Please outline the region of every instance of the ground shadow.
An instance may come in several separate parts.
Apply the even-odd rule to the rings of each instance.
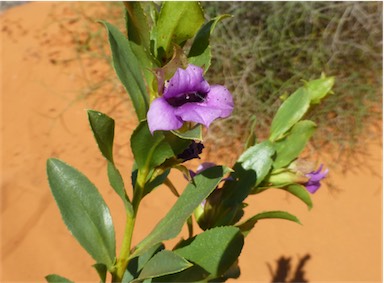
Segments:
[[[274,269],[271,264],[267,263],[267,265],[272,277],[271,282],[274,283],[285,283],[310,282],[305,277],[304,267],[306,263],[311,257],[308,253],[302,257],[299,257],[297,265],[294,270],[292,264],[292,257],[286,257],[282,256],[276,261],[277,267]]]

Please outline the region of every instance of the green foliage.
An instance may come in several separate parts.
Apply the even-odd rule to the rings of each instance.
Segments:
[[[134,53],[128,40],[116,27],[106,22],[102,22],[106,27],[108,34],[111,51],[112,52],[113,64],[117,75],[130,96],[132,102],[136,112],[139,121],[145,119],[149,104],[149,99],[142,74],[142,66]]]
[[[46,281],[49,283],[72,283],[74,282],[70,280],[59,275],[54,274],[50,274],[50,275],[45,276]]]
[[[98,263],[94,264],[93,266],[96,270],[100,278],[100,283],[105,283],[106,281],[107,276],[107,272],[108,270],[106,265]]]
[[[245,170],[253,170],[256,174],[256,183],[253,185],[256,186],[262,182],[264,178],[269,172],[271,168],[273,161],[271,157],[274,155],[275,151],[272,144],[268,140],[259,144],[253,146],[247,149],[239,158],[238,162],[240,162]]]
[[[173,44],[181,45],[183,43],[187,40],[193,37],[204,22],[204,15],[200,5],[198,2],[180,2],[171,1],[167,2],[163,2],[155,30],[153,31],[156,45],[155,54],[159,61],[165,61],[171,57],[173,53]]]
[[[175,273],[180,272],[192,266],[192,264],[176,253],[167,250],[163,250],[158,253],[150,259],[144,267],[138,278],[132,282],[140,281],[146,279],[162,276]]]
[[[131,137],[131,147],[139,170],[144,170],[149,171],[157,166],[161,165],[165,160],[174,156],[182,152],[190,143],[190,141],[179,138],[171,134],[164,134],[160,131],[155,131],[153,135],[150,133],[147,122],[143,121],[138,126],[133,133]]]
[[[311,121],[303,120],[295,124],[285,138],[282,139],[275,142],[273,145],[276,151],[276,157],[273,163],[273,167],[277,169],[288,165],[295,159],[296,159],[305,147],[313,134],[316,128],[316,124]]]
[[[171,239],[177,236],[188,217],[192,214],[195,209],[213,191],[226,173],[228,172],[228,168],[218,166],[207,169],[200,174],[194,177],[194,184],[190,183],[183,192],[175,204],[166,215],[143,241],[138,244],[135,251],[131,257],[137,256],[141,254],[150,247],[165,240]]]
[[[206,275],[202,272],[202,279],[209,280],[215,279],[221,277],[239,257],[244,243],[244,239],[238,228],[231,226],[225,226],[221,227],[217,227],[206,231],[182,243],[182,247],[176,248],[174,252],[192,262],[196,265],[201,268],[209,274],[208,278],[204,278]],[[177,281],[184,281],[177,277],[176,277]],[[183,274],[180,274],[181,278],[183,278]]]
[[[102,154],[108,161],[107,165],[107,169],[109,181],[112,187],[122,200],[127,210],[132,214],[132,207],[128,197],[126,193],[123,180],[121,175],[119,171],[116,167],[113,160],[113,151],[114,129],[114,120],[106,115],[100,112],[92,110],[88,110],[88,117],[91,128],[97,143]]]
[[[209,44],[210,37],[218,22],[226,18],[230,17],[230,15],[220,15],[209,21],[203,26],[196,35],[189,51],[188,58],[188,62],[201,67],[204,68],[205,72],[208,70],[211,63],[211,48]]]
[[[238,226],[238,227],[246,237],[253,228],[257,222],[258,221],[262,219],[282,219],[292,221],[296,223],[301,224],[301,223],[297,217],[287,212],[283,211],[266,211],[268,212],[263,212],[255,215],[247,220],[243,223],[239,225]]]
[[[309,107],[311,99],[308,91],[304,88],[300,88],[292,94],[280,107],[277,112],[272,121],[270,132],[270,140],[275,141],[282,138],[287,131],[296,123],[300,120],[307,111]]]
[[[53,195],[60,210],[63,220],[73,235],[84,248],[98,263],[102,263],[106,265],[108,269],[112,267],[115,257],[115,237],[114,228],[109,210],[106,204],[96,188],[84,175],[72,167],[57,159],[50,158],[47,162],[47,171],[50,188]]]

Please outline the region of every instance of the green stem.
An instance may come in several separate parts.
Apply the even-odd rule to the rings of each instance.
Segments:
[[[127,217],[125,230],[119,258],[117,259],[116,268],[112,275],[112,282],[121,282],[129,262],[129,259],[131,251],[132,238],[138,209],[142,198],[147,172],[142,173],[139,171],[137,178],[137,180],[135,185],[134,194],[132,202],[133,208],[133,213],[127,213]]]

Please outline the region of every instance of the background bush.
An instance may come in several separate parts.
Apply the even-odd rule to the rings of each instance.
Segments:
[[[234,93],[236,108],[232,117],[214,124],[208,135],[208,141],[215,141],[216,151],[212,150],[212,154],[229,143],[228,134],[233,141],[244,141],[248,131],[247,121],[254,113],[257,121],[256,133],[261,137],[266,137],[272,117],[281,103],[281,98],[291,93],[302,84],[301,80],[309,80],[319,77],[322,72],[337,77],[334,92],[316,110],[311,112],[309,118],[317,122],[319,127],[312,144],[316,148],[320,147],[343,151],[346,157],[351,157],[350,153],[358,151],[362,136],[378,140],[381,136],[382,94],[382,2],[203,2],[206,13],[211,16],[224,13],[232,14],[234,17],[217,26],[212,38],[213,60],[208,76],[209,81],[226,85]],[[376,127],[371,125],[377,122]],[[239,145],[238,152],[242,151]]]

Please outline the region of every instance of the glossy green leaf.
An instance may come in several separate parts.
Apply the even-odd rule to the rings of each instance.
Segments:
[[[112,266],[115,258],[115,236],[113,222],[108,208],[102,197],[95,186],[80,172],[60,160],[51,158],[47,162],[47,171],[49,183],[52,193],[59,208],[64,222],[72,234],[90,255],[99,263],[103,263],[109,268]]]
[[[123,1],[126,9],[126,25],[128,37],[129,40],[141,46],[145,49],[149,51],[150,49],[150,29],[147,18],[144,12],[142,7],[141,2],[135,1]]]
[[[88,117],[91,128],[97,143],[102,154],[108,161],[107,168],[108,176],[111,186],[120,197],[123,201],[126,208],[129,212],[132,212],[132,207],[128,197],[125,191],[124,183],[121,175],[118,169],[115,167],[113,159],[113,152],[114,130],[115,123],[113,119],[106,115],[100,112],[92,110],[88,110]]]
[[[101,152],[105,158],[113,163],[113,155],[112,150],[113,152],[114,128],[115,124],[114,120],[105,114],[97,111],[91,110],[87,110],[90,125],[95,138],[99,148]]]
[[[96,270],[100,278],[100,283],[104,283],[106,282],[106,278],[108,269],[107,269],[106,265],[98,263],[94,264],[93,266]]]
[[[46,276],[45,277],[46,281],[49,283],[74,283],[74,282],[66,278],[59,275],[54,274],[50,274]]]
[[[160,243],[145,251],[143,254],[130,260],[127,268],[122,280],[122,283],[128,283],[138,277],[141,271],[147,262],[157,253],[161,251],[165,248],[164,244]]]
[[[313,122],[308,120],[304,120],[296,123],[289,132],[284,139],[279,140],[274,143],[274,147],[276,150],[276,157],[272,167],[276,168],[280,168],[289,165],[293,160],[297,158],[302,151],[313,134],[316,128],[316,124]]]
[[[311,209],[313,206],[310,194],[304,186],[297,184],[291,184],[291,185],[284,187],[278,188],[281,189],[282,189],[290,193],[295,196],[301,200],[307,205],[308,209]]]
[[[155,167],[161,165],[165,160],[178,154],[188,147],[190,141],[183,140],[170,133],[163,134],[161,131],[155,131],[153,135],[150,133],[147,122],[143,121],[138,126],[133,133],[131,137],[131,147],[139,170],[148,170],[148,172]]]
[[[102,21],[108,32],[108,36],[112,54],[113,64],[117,75],[130,96],[132,102],[136,112],[139,121],[145,119],[147,111],[149,107],[149,99],[143,77],[143,71],[140,62],[135,55],[127,38],[114,26],[106,22]]]
[[[282,219],[295,222],[299,224],[301,224],[301,223],[297,217],[287,212],[283,211],[266,211],[268,212],[264,212],[257,214],[246,221],[239,225],[238,226],[242,232],[245,236],[251,231],[257,222],[258,221],[262,219]]]
[[[216,17],[207,22],[198,32],[195,37],[191,47],[188,55],[188,59],[189,63],[202,67],[207,71],[211,63],[211,48],[209,42],[210,36],[215,28],[217,23],[222,20],[226,18],[231,17],[231,15],[225,14]]]
[[[335,81],[334,77],[322,77],[322,78],[315,80],[310,81],[305,84],[306,89],[307,89],[310,96],[311,102],[313,104],[315,104],[320,103],[321,99],[322,99],[329,93],[330,93]]]
[[[270,170],[273,162],[272,157],[275,153],[273,146],[269,141],[266,141],[248,148],[239,158],[238,162],[242,164],[242,167],[246,170],[252,170],[256,172],[256,182],[255,186],[261,183]]]
[[[210,273],[209,278],[212,279],[219,277],[227,271],[240,255],[244,242],[244,238],[237,227],[229,226],[224,226],[222,227],[217,227],[206,231],[198,235],[194,238],[187,242],[185,246],[176,249],[174,252],[179,255],[199,266]]]
[[[220,166],[216,166],[203,171],[203,172],[194,177],[194,182],[189,184],[178,199],[174,205],[166,215],[156,226],[148,236],[136,246],[138,247],[131,257],[137,256],[144,252],[147,249],[158,243],[171,239],[177,236],[181,230],[183,225],[196,208],[213,191],[222,179],[225,174],[229,172],[228,168]]]
[[[184,270],[192,266],[192,264],[177,254],[171,251],[163,250],[151,258],[144,267],[137,280],[133,282],[139,281],[150,278],[158,277],[179,272]]]
[[[157,53],[158,51],[157,58],[171,58],[173,51],[173,44],[179,45],[194,36],[204,22],[204,15],[201,7],[199,3],[186,1],[187,2],[170,1],[168,2],[163,2],[155,30]]]
[[[311,98],[308,92],[305,87],[301,87],[285,100],[278,110],[272,122],[270,132],[270,140],[275,141],[282,138],[287,131],[291,129],[292,126],[300,120],[307,111],[310,105]]]

